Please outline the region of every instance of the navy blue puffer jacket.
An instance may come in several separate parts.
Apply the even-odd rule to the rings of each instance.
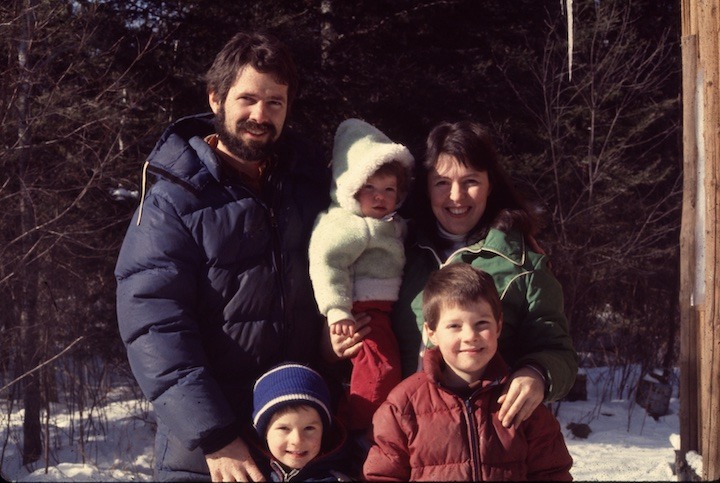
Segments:
[[[309,282],[307,253],[309,237],[316,215],[328,205],[329,173],[321,157],[286,130],[281,137],[279,155],[261,196],[254,195],[232,174],[224,170],[204,137],[213,132],[211,114],[181,119],[165,132],[148,159],[148,172],[157,178],[130,224],[116,265],[118,323],[133,372],[146,397],[153,403],[159,425],[156,446],[157,468],[173,472],[208,473],[201,453],[217,450],[237,436],[237,422],[250,421],[252,384],[258,376],[281,361],[295,361],[313,364],[318,355],[322,324]]]

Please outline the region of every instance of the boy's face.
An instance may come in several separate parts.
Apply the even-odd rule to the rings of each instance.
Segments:
[[[482,375],[486,366],[497,350],[497,341],[501,330],[502,322],[497,320],[493,314],[490,304],[483,299],[465,304],[461,306],[455,304],[442,306],[436,329],[432,330],[426,325],[430,341],[439,348],[447,367],[445,374],[447,384],[452,387],[463,387],[470,383],[478,380]]]
[[[397,200],[398,200],[397,179],[395,175],[372,175],[360,189],[357,194],[357,199],[360,205],[361,211],[363,216],[380,219],[396,210]]]
[[[287,467],[300,469],[318,455],[321,449],[323,430],[322,421],[319,414],[314,408],[307,406],[302,406],[286,412],[281,412],[273,415],[268,426],[266,439],[270,451],[275,458]]]

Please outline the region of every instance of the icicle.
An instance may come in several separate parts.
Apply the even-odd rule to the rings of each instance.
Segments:
[[[568,77],[570,81],[572,78],[572,70],[573,48],[573,7],[572,0],[566,0],[567,27],[568,43]]]

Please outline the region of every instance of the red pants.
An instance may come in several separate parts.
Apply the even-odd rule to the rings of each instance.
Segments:
[[[339,411],[344,423],[351,430],[364,430],[370,428],[374,412],[387,397],[388,393],[402,380],[399,350],[397,341],[391,327],[390,316],[392,301],[356,301],[353,305],[353,314],[366,313],[371,317],[369,324],[372,330],[365,338],[360,352],[351,360],[353,365],[347,406]]]

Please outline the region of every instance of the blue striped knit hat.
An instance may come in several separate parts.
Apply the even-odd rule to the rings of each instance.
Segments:
[[[324,433],[330,426],[331,420],[329,390],[323,378],[315,371],[304,365],[290,363],[278,366],[270,370],[258,379],[254,386],[253,395],[253,424],[259,435],[264,438],[266,434],[267,427],[273,414],[283,407],[298,404],[307,405],[316,409],[322,420]]]

